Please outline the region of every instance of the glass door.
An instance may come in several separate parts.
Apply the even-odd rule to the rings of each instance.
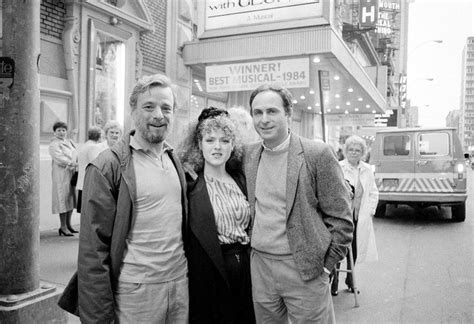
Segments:
[[[89,98],[89,104],[88,111],[91,123],[102,128],[109,120],[116,120],[122,125],[124,124],[125,100],[125,82],[126,60],[126,46],[125,42],[109,33],[96,29],[92,20],[90,26],[89,82],[88,88]]]

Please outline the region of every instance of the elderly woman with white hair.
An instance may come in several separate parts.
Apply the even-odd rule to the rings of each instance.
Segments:
[[[354,265],[357,259],[359,263],[365,262],[376,261],[378,257],[376,246],[375,237],[372,219],[375,213],[378,202],[378,191],[372,170],[369,164],[361,161],[367,152],[365,140],[358,136],[354,135],[347,138],[345,143],[344,150],[345,159],[339,162],[344,173],[345,178],[354,189],[354,197],[352,203],[354,231],[352,246]],[[331,292],[333,296],[338,295],[338,276],[336,271],[334,276],[331,288]],[[347,273],[345,282],[349,290],[354,292],[351,273]],[[349,262],[348,264],[348,270],[350,270]]]
[[[103,129],[105,136],[107,147],[111,147],[116,143],[119,141],[122,136],[122,127],[120,123],[118,121],[114,120],[110,120],[104,125]]]
[[[247,144],[253,143],[259,141],[260,138],[253,125],[253,120],[251,115],[248,110],[241,106],[235,106],[237,107],[232,107],[227,110],[231,119],[236,125],[239,132],[242,143]]]

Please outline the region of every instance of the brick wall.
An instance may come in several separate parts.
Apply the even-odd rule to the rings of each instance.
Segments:
[[[40,15],[40,29],[41,33],[55,38],[62,39],[62,34],[64,27],[64,19],[66,12],[64,0],[41,0]]]
[[[166,50],[166,0],[146,0],[145,3],[151,14],[155,29],[153,33],[145,33],[140,38],[140,45],[143,57],[143,66],[159,71],[165,71],[166,61],[165,62]]]

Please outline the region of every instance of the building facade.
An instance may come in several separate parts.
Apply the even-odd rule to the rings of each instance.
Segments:
[[[204,106],[210,104],[226,107],[241,106],[248,108],[248,100],[251,90],[265,82],[278,82],[290,88],[295,97],[292,130],[305,137],[324,140],[337,147],[343,139],[361,127],[374,125],[375,114],[384,114],[388,108],[398,104],[398,62],[405,59],[397,57],[400,50],[399,30],[401,6],[399,1],[381,1],[377,2],[353,0],[295,1],[290,4],[271,1],[235,1],[204,0],[195,2],[196,32],[193,36],[193,40],[184,44],[183,53],[184,64],[193,70],[193,94],[190,109],[193,116]],[[376,25],[382,18],[387,19],[380,25]],[[380,7],[384,13],[379,17]]]
[[[460,134],[463,145],[464,151],[469,151],[474,152],[474,37],[468,37],[466,44],[463,50],[462,60],[461,81],[461,96],[460,100],[461,114],[461,129]]]
[[[133,126],[129,117],[128,97],[135,80],[143,75],[161,72],[167,74],[177,86],[178,107],[170,143],[176,145],[190,121],[195,120],[201,109],[209,105],[226,108],[241,106],[247,109],[250,92],[261,83],[279,82],[293,91],[295,107],[291,127],[295,133],[314,139],[324,139],[336,149],[344,139],[365,126],[374,127],[375,114],[384,114],[400,103],[398,82],[406,64],[402,28],[407,17],[403,12],[404,1],[322,0],[294,0],[291,6],[286,2],[269,1],[187,0],[41,0],[40,110],[41,114],[40,175],[40,225],[43,230],[57,226],[57,217],[51,217],[51,160],[48,151],[54,121],[61,120],[68,122],[70,135],[78,144],[85,141],[88,128],[93,125],[103,126],[108,120],[118,120],[127,132]]]
[[[407,55],[408,35],[409,1],[391,0],[381,0],[377,2],[378,4],[378,17],[376,28],[370,33],[380,58],[383,65],[387,67],[387,110],[385,114],[376,116],[376,125],[380,127],[390,126],[408,127],[407,122],[410,118],[409,106],[406,94],[407,92]]]
[[[452,127],[456,129],[456,133],[460,136],[460,134],[462,127],[461,117],[462,113],[460,109],[455,109],[457,110],[451,110],[446,117],[446,127]]]
[[[190,0],[169,1],[163,0],[41,0],[41,21],[40,102],[39,106],[41,118],[40,123],[41,138],[40,149],[40,229],[56,228],[58,220],[51,215],[51,159],[48,152],[49,143],[53,135],[52,126],[58,120],[67,122],[69,127],[69,136],[78,144],[85,142],[88,128],[93,125],[102,126],[109,120],[116,120],[123,125],[125,132],[133,127],[129,115],[128,98],[135,80],[143,75],[157,73],[167,73],[178,86],[178,107],[187,106],[190,98],[191,78],[190,70],[179,62],[179,42],[185,41],[187,36],[192,34],[191,16],[193,11],[193,6]],[[173,144],[177,134],[174,129],[170,140]],[[179,118],[187,121],[189,116]]]

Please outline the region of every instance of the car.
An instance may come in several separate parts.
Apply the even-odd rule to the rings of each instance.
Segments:
[[[397,206],[401,204],[409,205],[416,208],[422,208],[430,206],[450,207],[453,221],[461,222],[465,220],[467,192],[467,172],[462,147],[455,128],[408,128],[382,129],[377,131],[372,146],[370,163],[374,168],[374,174],[379,193],[379,201],[375,217],[385,217],[386,207],[389,203]]]

